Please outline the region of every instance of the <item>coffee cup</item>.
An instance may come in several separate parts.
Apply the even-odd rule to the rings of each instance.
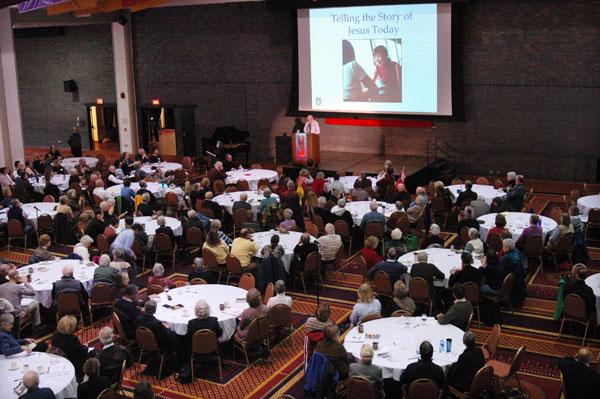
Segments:
[[[18,368],[18,363],[16,362],[11,362],[10,367],[10,368],[14,370],[14,369]]]

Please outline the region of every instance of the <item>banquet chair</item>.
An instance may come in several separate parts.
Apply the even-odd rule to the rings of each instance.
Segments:
[[[346,393],[348,398],[375,399],[376,395],[373,383],[366,379],[366,378],[354,375],[349,378],[346,387]]]
[[[217,283],[220,283],[220,280],[223,269],[217,262],[217,260],[214,254],[211,250],[207,248],[202,248],[202,257],[204,260],[204,265],[206,270],[218,274]]]
[[[230,185],[225,188],[225,193],[230,193],[239,191],[235,185]]]
[[[489,248],[489,249],[493,249],[495,252],[499,252],[502,250],[503,246],[502,239],[501,235],[497,234],[492,234],[487,236],[487,244]]]
[[[139,356],[138,363],[141,363],[142,357],[144,352],[148,352],[152,354],[157,353],[160,357],[160,361],[158,377],[160,379],[162,376],[162,372],[163,366],[165,361],[173,355],[175,359],[175,364],[177,364],[177,356],[175,351],[171,351],[167,353],[163,353],[161,352],[154,334],[151,330],[145,327],[141,326],[136,329],[136,341],[138,345],[140,351]]]
[[[504,383],[512,377],[516,378],[519,388],[521,388],[521,384],[517,374],[524,359],[526,352],[526,346],[522,346],[518,349],[516,354],[510,363],[505,363],[494,359],[486,361],[486,366],[491,366],[493,370],[493,375],[495,379],[501,383]]]
[[[133,251],[137,259],[137,260],[141,259],[141,267],[143,273],[145,269],[146,255],[146,251],[143,250],[140,240],[134,240],[132,247],[132,251]]]
[[[313,222],[317,227],[320,234],[324,233],[324,228],[325,226],[323,218],[319,215],[315,214],[312,215],[312,220]]]
[[[176,281],[175,282],[175,287],[178,288],[184,287],[188,285],[188,283],[186,281],[178,280]]]
[[[402,231],[403,235],[408,234],[410,229],[410,222],[407,217],[402,217],[397,220],[395,225],[394,227],[399,229]]]
[[[542,236],[530,236],[523,239],[524,243],[523,250],[523,256],[526,260],[527,264],[529,263],[529,259],[535,258],[539,260],[540,264],[541,264],[543,260],[542,256],[543,248]]]
[[[247,222],[247,214],[248,210],[243,208],[240,208],[235,210],[233,214],[233,219],[234,223],[233,232],[234,238],[236,237],[236,233],[238,232],[243,228],[243,224]]]
[[[586,309],[586,304],[582,297],[576,294],[569,294],[564,299],[564,310],[559,331],[559,339],[560,339],[563,329],[565,321],[573,322],[584,325],[585,329],[582,340],[582,345],[585,345],[586,336],[591,322],[594,320],[594,314],[588,315]]]
[[[190,361],[192,378],[192,384],[195,380],[195,368],[194,363],[195,359],[195,355],[199,355],[203,357],[209,356],[217,359],[219,370],[219,380],[221,383],[223,379],[222,374],[221,358],[220,355],[218,339],[214,331],[206,329],[202,329],[195,332],[192,338],[192,344]]]
[[[475,184],[482,185],[490,185],[490,183],[488,179],[480,176],[476,179]]]
[[[241,179],[236,182],[236,186],[238,191],[249,191],[249,186],[248,181],[244,179]]]
[[[28,236],[25,232],[24,228],[22,224],[19,220],[13,219],[9,219],[7,225],[8,245],[8,249],[11,250],[11,242],[14,240],[24,240],[24,250],[28,249],[27,248],[27,242]]]
[[[208,284],[207,281],[201,278],[195,277],[197,278],[193,278],[190,282],[190,285],[203,285]]]
[[[43,198],[43,202],[52,203],[56,202],[55,198],[53,196],[49,195],[45,195]]]
[[[163,233],[160,233],[155,236],[153,244],[154,248],[155,256],[155,263],[158,262],[159,257],[163,256],[167,256],[170,258],[172,265],[172,271],[175,272],[175,262],[176,246],[171,240],[169,236]]]
[[[559,260],[566,258],[571,263],[572,256],[571,258],[573,243],[573,233],[568,233],[559,238],[557,245],[551,249],[547,249],[551,255],[554,263],[556,272],[558,273]]]
[[[470,302],[472,306],[474,311],[477,310],[477,320],[478,324],[481,324],[480,315],[480,308],[479,304],[480,294],[480,288],[478,283],[472,282],[467,282],[462,285],[465,291],[465,298]]]
[[[112,286],[108,284],[104,283],[98,283],[93,286],[90,293],[88,304],[88,309],[90,318],[90,322],[93,327],[93,312],[92,312],[94,308],[105,308],[107,307],[112,308],[113,304],[112,299]]]
[[[235,360],[235,350],[237,349],[242,352],[243,352],[246,360],[246,365],[250,366],[248,354],[248,349],[258,346],[265,343],[268,351],[269,349],[269,339],[268,335],[269,329],[269,323],[266,316],[261,316],[251,321],[245,339],[240,338],[236,335],[234,335],[233,344],[233,349],[232,353],[234,362]]]
[[[52,236],[54,235],[54,230],[52,217],[47,214],[43,214],[38,217],[38,222],[37,237],[39,241],[39,237],[43,234],[48,234]]]
[[[156,284],[152,284],[147,287],[147,294],[150,295],[157,295],[163,292],[164,292],[164,288],[161,286]]]
[[[222,194],[225,190],[225,184],[223,180],[218,179],[213,182],[213,194],[216,196]]]
[[[340,235],[341,239],[343,243],[346,242],[348,243],[348,253],[351,254],[352,252],[352,235],[350,231],[350,229],[347,222],[343,220],[337,220],[334,225],[336,234]]]
[[[487,361],[494,358],[497,349],[501,334],[501,328],[499,324],[495,324],[492,328],[490,334],[486,340],[483,344],[481,348],[484,356],[484,360]]]
[[[589,210],[588,215],[588,222],[586,225],[585,235],[585,239],[587,240],[590,229],[592,229],[592,231],[596,231],[600,229],[600,208],[593,208]]]
[[[257,186],[260,190],[261,187],[269,187],[269,180],[266,178],[262,178],[258,181]]]
[[[305,221],[305,228],[306,232],[310,234],[312,237],[317,238],[319,234],[318,228],[315,224],[311,222]]]
[[[295,271],[295,276],[298,276],[300,278],[303,288],[305,295],[306,293],[306,286],[305,279],[308,277],[317,277],[322,285],[321,268],[321,254],[318,252],[313,252],[308,254],[305,261],[304,269]],[[292,283],[295,284],[295,278]]]
[[[263,304],[266,305],[268,301],[274,294],[274,287],[272,282],[270,282],[266,285],[264,294],[262,300],[263,300]]]
[[[285,304],[278,304],[271,307],[268,311],[267,315],[269,324],[269,328],[278,332],[285,329],[289,334],[293,331],[291,307],[290,307]]]
[[[107,238],[103,234],[99,234],[96,238],[97,247],[101,254],[106,254],[110,253],[110,244]]]
[[[404,399],[438,399],[439,394],[437,384],[433,381],[429,379],[424,378],[420,378],[412,382],[408,387],[405,385],[402,386],[403,395]]]
[[[369,321],[381,319],[382,317],[380,313],[378,312],[373,312],[375,313],[371,313],[364,316],[360,319],[360,323],[365,323]]]
[[[190,173],[192,172],[194,167],[194,163],[190,157],[188,156],[184,156],[182,159],[182,167],[185,172]]]
[[[251,165],[250,169],[263,169],[262,165],[260,163],[256,163],[256,162]]]
[[[459,185],[463,184],[463,180],[459,178],[453,178],[451,182],[451,185]]]
[[[494,188],[496,189],[500,189],[504,186],[503,182],[499,179],[496,179],[494,182]]]
[[[413,314],[410,312],[406,310],[396,310],[389,316],[392,317],[412,317]]]
[[[430,296],[430,292],[428,282],[424,279],[419,277],[415,277],[410,280],[408,296],[416,303],[426,304],[429,307],[428,314],[431,314],[433,302]]]
[[[116,395],[113,387],[112,386],[110,387],[105,389],[98,395],[96,399],[115,399],[116,397]]]
[[[514,285],[515,276],[513,273],[509,273],[504,279],[501,285],[500,290],[497,295],[484,295],[485,299],[492,301],[496,306],[507,305],[510,309],[512,314],[514,314],[514,310],[512,304],[510,296],[512,292]]]
[[[123,326],[121,322],[121,318],[119,315],[120,311],[116,310],[112,313],[111,320],[113,328],[117,333],[119,337],[119,344],[131,351],[131,349],[135,344],[135,342],[127,337]]]
[[[66,315],[70,315],[79,316],[79,318],[83,323],[83,314],[81,309],[80,296],[79,292],[63,292],[58,294],[54,301],[56,309],[56,321],[58,321],[62,316]]]
[[[228,255],[226,258],[226,266],[228,274],[227,273],[226,285],[229,285],[230,280],[232,277],[238,279],[238,286],[240,281],[241,283],[242,271],[241,264],[238,258],[233,255]]]
[[[494,375],[492,367],[488,366],[483,366],[475,375],[471,383],[470,388],[468,392],[461,392],[449,385],[448,386],[448,392],[453,396],[460,399],[476,399],[480,398],[485,397],[485,393],[492,388]]]
[[[468,236],[469,227],[462,227],[459,234],[460,241],[460,245],[463,249],[470,239],[469,234]]]
[[[240,278],[238,286],[244,290],[248,290],[252,288],[255,288],[256,283],[255,278],[251,273],[243,273]]]
[[[390,277],[385,271],[380,271],[376,272],[373,279],[373,283],[376,291],[378,295],[381,295],[388,298],[393,298],[393,289]]]
[[[123,387],[123,383],[125,375],[126,365],[126,360],[123,360],[118,382],[116,382],[113,386],[115,394],[115,398],[119,398],[119,393],[123,398],[126,397],[125,391],[124,391]]]
[[[585,269],[583,270],[587,270],[587,266],[582,263],[577,263],[579,264],[575,264],[572,268],[571,275],[571,280],[575,280],[578,275],[580,270]]]
[[[187,180],[188,174],[184,169],[177,169],[173,171],[174,178],[173,182],[177,185],[179,186],[183,186],[184,185],[186,180]]]
[[[201,230],[195,226],[191,228],[187,229],[185,236],[185,247],[189,255],[191,255],[202,250],[203,240],[203,235]]]
[[[435,221],[441,228],[445,228],[446,224],[447,215],[446,206],[443,198],[438,196],[432,199],[430,208],[431,210],[431,215],[432,221]]]

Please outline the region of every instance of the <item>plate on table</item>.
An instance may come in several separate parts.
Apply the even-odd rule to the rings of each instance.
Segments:
[[[49,270],[49,268],[45,267],[39,267],[37,270],[37,271],[42,273],[50,271]]]

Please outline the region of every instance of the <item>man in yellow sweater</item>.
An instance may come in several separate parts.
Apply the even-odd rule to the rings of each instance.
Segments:
[[[235,256],[240,262],[243,272],[251,272],[256,269],[256,265],[251,262],[252,257],[257,253],[259,249],[259,245],[251,239],[252,238],[247,229],[242,229],[240,232],[238,237],[234,239],[231,249],[231,255]]]

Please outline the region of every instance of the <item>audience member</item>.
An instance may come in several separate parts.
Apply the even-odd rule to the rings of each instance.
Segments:
[[[56,399],[55,395],[51,389],[46,387],[40,388],[39,385],[40,382],[38,373],[32,370],[26,372],[23,376],[22,383],[26,389],[26,393],[20,396],[19,399]]]
[[[149,382],[145,381],[142,381],[137,384],[135,388],[134,387],[133,399],[154,399],[154,393],[152,387],[152,386]]]
[[[282,279],[275,282],[274,287],[275,296],[268,299],[266,306],[268,309],[278,304],[284,304],[291,308],[293,303],[292,297],[285,295],[285,283]]]
[[[488,295],[496,295],[499,291],[506,274],[502,265],[499,260],[498,256],[493,249],[488,249],[482,265],[480,269],[483,279],[480,288],[481,293]]]
[[[436,223],[430,225],[429,231],[429,235],[426,236],[421,245],[421,249],[425,249],[432,245],[434,246],[443,247],[444,243],[443,239],[439,236],[440,232],[440,228]]]
[[[47,234],[41,234],[38,240],[39,245],[37,249],[34,250],[29,260],[29,263],[37,263],[39,262],[53,260],[54,256],[49,250],[51,243],[51,236]]]
[[[115,304],[115,310],[118,315],[127,339],[135,339],[135,321],[141,313],[136,304],[138,297],[138,287],[130,285],[125,287],[121,295],[117,300]]]
[[[157,285],[163,288],[171,288],[175,286],[175,284],[172,280],[167,277],[164,277],[164,271],[165,273],[164,266],[160,263],[155,263],[152,269],[152,275],[148,279],[148,285]]]
[[[400,280],[408,271],[407,267],[398,261],[398,254],[394,246],[387,251],[387,256],[386,260],[379,262],[372,268],[368,271],[367,276],[368,281],[373,279],[377,271],[381,271],[387,273],[390,279],[391,285],[394,285],[396,281]]]
[[[472,201],[476,200],[478,196],[476,192],[472,191],[473,183],[469,180],[465,180],[464,185],[465,187],[464,191],[460,192],[457,198],[456,203],[457,205],[462,207],[463,202],[464,203],[469,203]]]
[[[463,285],[458,284],[453,287],[454,302],[450,307],[446,313],[441,313],[436,316],[437,321],[442,325],[451,324],[465,331],[467,330],[471,315],[473,314],[473,308],[470,302],[465,297],[465,291]]]
[[[87,312],[88,293],[87,291],[81,282],[73,277],[73,266],[70,264],[63,266],[61,279],[54,282],[52,289],[53,306],[56,306],[56,301],[58,296],[63,293],[74,293],[78,294],[82,312]]]
[[[196,318],[189,320],[188,324],[186,340],[188,344],[187,348],[192,348],[192,340],[195,333],[201,330],[209,330],[215,333],[216,337],[221,338],[223,331],[216,317],[210,316],[210,307],[205,300],[199,300],[194,307],[194,311]]]
[[[318,307],[316,311],[314,316],[309,316],[305,323],[305,331],[308,333],[319,332],[323,332],[324,328],[334,323],[330,319],[330,306],[326,303],[321,303]]]
[[[364,246],[360,252],[361,255],[365,261],[367,266],[367,270],[369,270],[375,266],[379,262],[383,261],[383,257],[378,253],[377,248],[379,245],[379,239],[374,236],[370,236],[365,239]]]
[[[408,295],[408,289],[405,284],[402,280],[397,280],[393,286],[393,297],[387,301],[382,312],[382,317],[388,317],[396,311],[401,310],[409,312],[412,316],[416,309],[416,304]]]
[[[408,387],[413,382],[419,379],[429,379],[435,382],[439,391],[444,391],[446,386],[446,380],[444,372],[442,368],[432,362],[433,354],[433,345],[428,341],[423,341],[419,346],[420,359],[416,362],[409,364],[406,369],[401,375],[399,381],[400,385]]]
[[[52,337],[52,347],[56,347],[60,349],[64,352],[65,356],[74,366],[76,375],[78,381],[81,381],[83,377],[83,365],[88,357],[89,352],[89,348],[81,343],[75,332],[77,329],[78,322],[75,316],[69,315],[64,316],[58,321],[57,328]]]
[[[476,345],[475,334],[467,330],[463,336],[463,342],[466,348],[459,357],[456,363],[452,364],[447,374],[447,380],[449,385],[461,392],[468,392],[471,386],[473,380],[476,374],[485,364],[484,356],[482,350]]]
[[[568,398],[594,398],[600,396],[600,374],[591,367],[592,354],[589,348],[580,348],[574,357],[569,356],[559,360],[558,365],[563,377],[565,396]]]
[[[93,276],[94,283],[105,283],[110,285],[114,285],[116,277],[120,270],[118,270],[111,266],[111,258],[106,254],[102,254],[98,262],[99,267],[94,270],[94,278]]]
[[[105,389],[110,388],[111,384],[109,380],[104,376],[100,375],[100,371],[101,367],[100,362],[97,358],[88,358],[83,364],[82,368],[85,376],[83,382],[79,383],[77,387],[77,398],[97,398]]]
[[[248,333],[250,324],[253,320],[267,315],[267,308],[262,303],[262,298],[260,293],[256,288],[252,288],[247,291],[246,298],[249,307],[243,311],[240,317],[236,332],[235,334],[238,339],[245,339]]]
[[[361,230],[365,231],[367,223],[378,223],[382,225],[385,231],[386,225],[386,220],[384,214],[378,211],[379,205],[378,201],[372,200],[369,204],[370,211],[363,215],[360,226]]]
[[[205,268],[204,259],[199,257],[193,259],[192,269],[188,275],[188,281],[190,282],[196,278],[200,278],[204,280],[209,284],[216,284],[217,280],[215,274]]]
[[[332,362],[338,373],[340,380],[344,379],[348,376],[349,362],[349,357],[347,352],[343,345],[339,340],[340,335],[340,331],[338,326],[334,324],[324,327],[324,339],[317,344],[315,351],[324,355],[328,360]]]
[[[258,250],[260,249],[257,243],[252,238],[247,229],[243,229],[239,231],[239,236],[233,240],[231,251],[231,255],[236,257],[240,262],[243,272],[251,272],[256,269],[256,265],[251,262],[253,256],[257,254]]]
[[[428,256],[425,251],[417,252],[417,263],[413,264],[411,268],[410,274],[412,278],[422,278],[426,280],[428,284],[431,296],[434,292],[434,279],[440,280],[444,280],[445,276],[443,272],[439,270],[436,266],[428,262]]]
[[[395,248],[396,252],[399,256],[407,252],[407,248],[406,244],[404,240],[402,231],[398,228],[394,228],[390,234],[391,239],[385,241],[384,246],[387,251],[391,248]]]
[[[587,269],[583,268],[578,270],[573,280],[572,280],[565,285],[562,292],[563,298],[566,298],[569,294],[573,294],[577,295],[583,299],[586,305],[586,311],[588,315],[594,315],[596,308],[596,297],[593,290],[590,286],[586,284],[585,280],[587,277]]]
[[[0,354],[1,354],[8,358],[8,357],[19,354],[23,352],[30,354],[32,351],[43,352],[47,349],[47,345],[44,343],[37,344],[34,340],[29,338],[21,339],[16,339],[12,334],[15,319],[13,315],[9,313],[0,314]]]
[[[474,282],[479,286],[482,278],[480,270],[477,268],[473,267],[473,255],[469,252],[463,252],[461,255],[461,268],[451,270],[451,275],[449,279],[449,288],[457,284],[463,284],[469,282]]]
[[[359,286],[357,293],[357,303],[353,307],[352,313],[349,318],[352,326],[358,325],[365,316],[381,312],[381,304],[379,300],[375,298],[375,296],[370,284],[364,283]]]
[[[112,328],[105,326],[99,331],[99,339],[102,346],[101,350],[98,353],[97,357],[100,362],[100,374],[105,377],[113,384],[119,381],[122,367],[124,360],[126,368],[130,367],[133,363],[132,357],[129,351],[124,347],[114,343],[114,334]]]
[[[352,214],[345,208],[346,204],[346,200],[342,198],[337,200],[337,205],[332,208],[330,214],[331,216],[328,218],[324,218],[324,222],[328,223],[328,219],[333,224],[339,220],[346,222],[350,230],[354,225],[354,220]]]
[[[327,223],[325,226],[325,234],[318,238],[317,241],[319,245],[319,251],[321,255],[322,262],[326,263],[330,263],[335,261],[337,253],[342,244],[341,236],[335,233],[335,228],[333,224]]]
[[[468,232],[469,240],[466,244],[464,250],[470,253],[474,256],[479,258],[483,256],[484,252],[484,242],[480,239],[480,235],[478,229],[473,228],[469,228]]]
[[[27,281],[27,277],[23,275],[20,275],[17,269],[8,270],[8,282],[0,285],[0,298],[4,298],[11,304],[21,320],[31,317],[33,322],[33,326],[36,327],[41,324],[40,310],[38,301],[32,298],[36,296],[36,292],[32,285]],[[22,305],[23,298],[29,298],[27,305]]]
[[[385,397],[385,394],[383,388],[383,376],[381,368],[372,364],[372,362],[374,355],[374,350],[370,344],[363,344],[360,351],[360,361],[349,365],[349,377],[356,376],[362,377],[372,383],[376,394],[375,398],[381,399]]]

